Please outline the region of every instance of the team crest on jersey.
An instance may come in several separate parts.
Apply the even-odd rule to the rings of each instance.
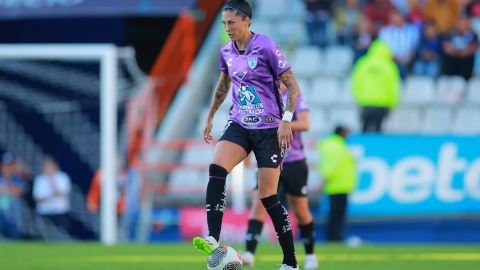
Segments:
[[[256,92],[254,88],[245,84],[242,83],[241,86],[238,91],[239,105],[242,106],[250,105],[255,104],[261,103],[261,101]]]
[[[249,68],[254,69],[257,65],[257,58],[255,57],[249,57],[248,60],[248,64]]]

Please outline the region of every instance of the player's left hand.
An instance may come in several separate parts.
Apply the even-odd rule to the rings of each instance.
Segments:
[[[280,125],[277,131],[278,140],[279,144],[282,149],[288,149],[292,143],[293,137],[291,128],[290,123],[285,121],[281,121]]]

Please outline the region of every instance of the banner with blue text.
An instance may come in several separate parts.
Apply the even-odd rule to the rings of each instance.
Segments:
[[[479,214],[480,210],[480,137],[440,136],[416,136],[362,135],[349,138],[349,143],[358,161],[358,184],[356,192],[351,196],[349,212],[353,215],[392,215]]]

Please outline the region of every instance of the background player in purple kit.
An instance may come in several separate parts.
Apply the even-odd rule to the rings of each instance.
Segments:
[[[303,148],[304,148],[300,132],[309,130],[309,113],[308,106],[302,95],[300,95],[291,126],[293,133],[293,141],[283,161],[279,184],[283,189],[286,194],[287,201],[291,209],[293,210],[299,226],[301,237],[303,241],[306,253],[304,270],[318,269],[318,262],[314,252],[314,229],[313,218],[308,206],[308,191],[307,187],[308,169]],[[246,252],[242,255],[244,266],[254,267],[254,254],[263,228],[263,224],[267,214],[265,209],[261,204],[257,186],[252,196],[252,207],[248,224],[246,239]],[[283,84],[281,88],[283,101],[286,101],[287,95],[286,88]]]
[[[231,40],[220,50],[220,75],[203,130],[204,139],[207,143],[213,139],[211,134],[213,117],[227,95],[232,82],[233,107],[230,112],[230,119],[226,125],[224,133],[216,145],[213,160],[209,168],[209,180],[206,193],[206,205],[208,229],[208,235],[203,238],[197,237],[193,239],[194,248],[209,255],[218,245],[226,200],[226,177],[230,171],[253,151],[259,168],[259,195],[263,204],[272,220],[283,252],[282,270],[298,269],[295,253],[290,219],[287,212],[278,199],[277,192],[281,164],[286,151],[292,142],[291,120],[296,107],[300,90],[288,63],[274,42],[266,36],[251,32],[249,28],[252,16],[250,4],[244,0],[230,0],[224,5],[222,17],[226,32]],[[283,82],[288,88],[286,107],[284,111],[279,90],[279,81]]]

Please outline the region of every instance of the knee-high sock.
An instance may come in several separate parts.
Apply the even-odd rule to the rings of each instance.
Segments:
[[[228,173],[226,169],[220,166],[215,164],[211,164],[209,168],[209,180],[207,188],[206,197],[206,201],[207,221],[208,225],[209,235],[213,237],[218,241],[219,241],[223,215],[225,209],[226,201],[226,177]]]
[[[250,219],[248,223],[248,225],[246,237],[246,250],[254,254],[258,243],[259,238],[261,234],[263,227],[263,221],[256,220],[254,219]]]
[[[304,225],[299,225],[300,233],[305,249],[306,254],[313,254],[314,250],[314,243],[315,239],[314,232],[314,227],[313,220],[312,222]]]
[[[295,253],[291,222],[287,211],[281,204],[278,198],[277,194],[264,198],[261,199],[261,200],[270,217],[272,221],[280,243],[283,253],[283,264],[289,265],[296,268],[297,264]]]

